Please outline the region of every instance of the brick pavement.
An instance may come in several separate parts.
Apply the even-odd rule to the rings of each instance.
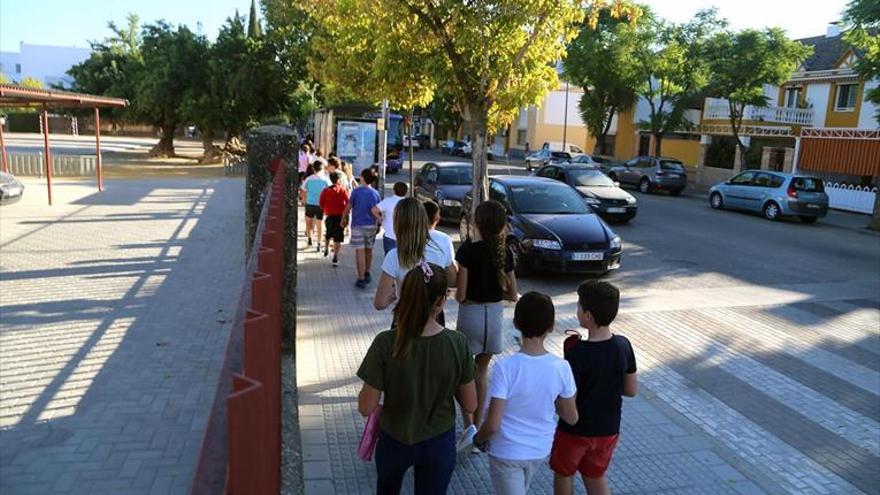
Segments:
[[[2,322],[0,329],[0,491],[4,494],[60,493],[83,494],[159,494],[186,493],[191,482],[215,390],[230,319],[242,281],[243,241],[243,181],[228,179],[202,180],[166,180],[109,181],[104,192],[97,195],[91,183],[59,181],[54,185],[55,206],[48,207],[38,181],[28,181],[27,196],[18,204],[2,207],[0,298]]]
[[[765,292],[741,286],[729,301],[718,290],[710,301],[682,302],[677,296],[693,293],[687,289],[664,291],[670,307],[664,309],[658,297],[628,301],[614,328],[633,340],[640,365],[640,397],[625,401],[621,440],[609,476],[615,494],[659,493],[823,494],[880,492],[880,426],[880,300],[865,296],[864,286],[841,285],[833,291],[812,291],[813,301],[794,296],[794,288],[786,288],[784,297],[769,297]],[[372,493],[375,479],[374,465],[359,461],[354,452],[364,424],[356,409],[356,396],[361,384],[354,374],[374,335],[390,323],[390,313],[372,309],[373,289],[355,290],[351,252],[347,248],[341,267],[333,269],[327,259],[304,248],[300,237],[297,355],[297,369],[306,494],[341,494]],[[492,493],[485,455],[460,457],[449,492],[459,494]],[[546,467],[535,480],[531,494],[552,493],[552,475]],[[559,328],[575,326],[568,295],[558,297],[566,311],[560,315]],[[550,348],[559,354],[562,335],[556,334],[549,339]],[[447,305],[447,321],[455,322],[456,303]],[[512,306],[505,309],[507,331],[511,332]],[[520,290],[528,290],[531,282],[523,279]],[[506,353],[517,350],[511,338]],[[378,273],[378,255],[372,273]]]

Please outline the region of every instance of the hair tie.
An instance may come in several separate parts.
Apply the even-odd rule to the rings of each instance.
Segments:
[[[429,283],[434,274],[430,266],[426,261],[422,260],[416,266],[423,272],[424,276],[425,284]]]

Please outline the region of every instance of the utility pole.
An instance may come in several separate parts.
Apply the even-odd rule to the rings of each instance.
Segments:
[[[568,117],[569,87],[569,83],[570,82],[566,81],[565,86],[565,101],[564,118],[563,141],[563,147],[562,151],[567,151],[567,121]]]
[[[384,199],[385,191],[387,160],[388,128],[389,122],[388,99],[384,98],[382,104],[382,110],[381,125],[379,129],[379,151],[381,154],[380,163],[379,184],[379,188],[380,197]]]
[[[414,124],[413,120],[414,116],[414,110],[411,109],[410,114],[408,130],[409,134],[409,157],[410,179],[410,193],[412,197],[415,197],[414,180],[413,150],[413,134]]]

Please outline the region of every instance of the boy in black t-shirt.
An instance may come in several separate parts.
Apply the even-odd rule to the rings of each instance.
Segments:
[[[550,466],[554,473],[554,494],[567,495],[573,493],[574,476],[578,471],[582,476],[589,495],[610,494],[605,475],[618,439],[621,414],[622,396],[633,397],[637,394],[636,362],[632,346],[627,338],[612,333],[609,326],[617,315],[619,306],[619,290],[610,283],[592,280],[579,285],[577,314],[581,327],[588,329],[588,339],[583,340],[579,334],[568,337],[564,343],[564,356],[571,366],[577,387],[577,405],[579,421],[573,426],[559,420],[550,459]]]

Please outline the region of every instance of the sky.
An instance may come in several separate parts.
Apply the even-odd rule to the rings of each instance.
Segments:
[[[0,0],[0,51],[18,51],[19,41],[35,44],[88,47],[88,41],[104,39],[108,33],[106,26],[109,19],[123,25],[127,13],[138,13],[142,22],[151,22],[163,18],[174,24],[185,24],[195,29],[200,22],[202,32],[213,39],[222,23],[238,9],[242,15],[247,15],[251,0],[5,0]],[[846,0],[639,0],[649,5],[661,16],[673,21],[687,21],[696,11],[714,5],[719,8],[721,16],[729,19],[732,28],[739,29],[748,27],[761,28],[772,25],[784,28],[793,39],[825,34],[827,23],[839,19]]]

